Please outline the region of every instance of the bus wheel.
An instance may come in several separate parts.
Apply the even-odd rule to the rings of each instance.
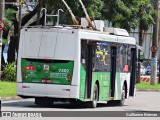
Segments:
[[[92,101],[90,103],[90,107],[92,108],[96,108],[97,107],[98,95],[98,89],[97,84],[94,85],[93,96]]]
[[[118,105],[123,106],[124,105],[125,97],[125,85],[123,85],[123,88],[121,96],[121,100],[119,102],[118,100]]]
[[[48,106],[52,106],[53,104],[53,99],[49,98],[35,98],[35,104],[39,106],[45,107]]]

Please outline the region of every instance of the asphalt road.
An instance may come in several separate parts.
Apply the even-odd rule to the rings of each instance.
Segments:
[[[68,103],[63,103],[57,102],[53,104],[55,105],[48,107],[39,107],[34,104],[34,99],[25,99],[17,101],[2,101],[2,111],[43,111],[41,110],[46,111],[160,111],[160,92],[137,92],[135,98],[131,97],[125,101],[125,105],[121,107],[122,106],[116,106],[109,104],[98,104],[98,107],[94,109],[90,108],[86,108],[83,106],[76,106],[72,104]]]
[[[151,111],[160,111],[160,92],[137,92],[136,97],[134,98],[131,97],[125,101],[125,105],[121,107],[119,106],[115,106],[108,104],[99,104],[97,108],[94,109],[82,107],[83,106],[76,106],[72,104],[66,103],[62,103],[58,102],[53,105],[54,106],[46,107],[39,107],[34,104],[34,99],[25,99],[17,101],[2,101],[2,111],[21,111],[19,112],[26,111],[32,111],[36,112],[41,111],[58,111],[59,113],[59,114],[64,111],[99,111],[103,111],[99,113],[105,112],[103,113],[105,114],[106,112],[104,111],[112,111],[112,113],[114,117],[109,117],[110,120],[137,120],[137,119],[140,120],[159,120],[159,118],[158,117],[134,117],[115,117],[117,113],[113,111],[121,111],[128,112],[130,111],[134,113],[140,113],[136,111],[143,111],[141,112],[149,111],[153,112]],[[36,117],[23,118],[24,119],[39,120],[51,120],[55,119],[58,120],[94,120],[104,120],[109,119],[102,116],[100,117],[89,117],[80,116],[76,117],[53,117],[55,118],[49,117],[42,118]],[[22,119],[21,117],[10,117],[7,119],[12,120],[22,120]],[[4,120],[2,119],[6,120],[5,116],[0,119]]]

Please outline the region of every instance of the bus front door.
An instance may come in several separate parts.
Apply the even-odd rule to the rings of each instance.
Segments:
[[[115,90],[115,86],[116,74],[116,60],[117,48],[115,47],[111,47],[111,68],[110,81],[110,97],[114,97]]]
[[[87,99],[91,97],[91,92],[92,78],[92,55],[93,57],[92,49],[92,45],[88,44],[86,40],[83,40],[81,46],[82,44],[81,49],[82,54],[81,58],[82,56],[81,60],[82,58],[84,62],[85,60],[84,66],[86,71],[85,86],[85,96],[84,94],[85,98],[86,99]]]
[[[136,68],[137,70],[136,66],[137,68],[136,61],[137,61],[136,50],[137,49],[133,48],[131,50],[131,69],[130,73],[131,71],[130,84],[130,89],[129,94],[130,96],[134,96],[135,95],[134,91],[135,93],[135,89],[136,75]]]
[[[86,82],[85,89],[86,87],[85,94],[85,98],[90,98],[91,96],[91,92],[92,78],[92,46],[91,45],[87,45],[87,52],[86,50],[87,54],[86,69]]]

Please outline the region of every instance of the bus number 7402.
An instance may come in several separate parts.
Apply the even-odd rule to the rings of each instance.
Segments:
[[[59,69],[59,72],[62,73],[69,73],[69,69]]]

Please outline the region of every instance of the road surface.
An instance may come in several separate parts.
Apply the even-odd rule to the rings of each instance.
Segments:
[[[17,101],[2,101],[2,111],[42,111],[43,108],[43,111],[80,111],[160,111],[160,92],[137,92],[136,95],[136,97],[134,98],[131,97],[125,101],[125,105],[121,107],[122,106],[117,106],[105,104],[99,104],[97,108],[95,109],[90,108],[86,108],[82,106],[76,106],[72,104],[67,103],[63,103],[57,102],[53,104],[55,105],[48,107],[39,107],[34,104],[34,99],[25,99]]]
[[[94,108],[86,108],[82,106],[76,106],[72,104],[66,103],[56,102],[53,106],[47,107],[39,107],[34,104],[34,99],[25,99],[17,101],[2,101],[2,111],[36,111],[34,112],[43,111],[57,111],[61,112],[66,111],[99,111],[97,112],[101,111],[103,112],[107,111],[121,111],[132,112],[143,111],[141,112],[148,111],[160,111],[160,104],[159,106],[160,100],[160,92],[137,92],[135,98],[130,97],[130,98],[125,101],[125,105],[121,107],[122,106],[117,106],[105,104],[99,104],[97,108],[93,109]],[[77,119],[82,120],[83,120],[82,116]],[[90,120],[91,118],[87,118],[87,120]],[[117,113],[115,112],[115,113],[113,112],[115,114]],[[95,119],[96,120],[96,118],[92,118]],[[98,119],[100,120],[99,117]],[[68,120],[70,120],[69,118]]]

